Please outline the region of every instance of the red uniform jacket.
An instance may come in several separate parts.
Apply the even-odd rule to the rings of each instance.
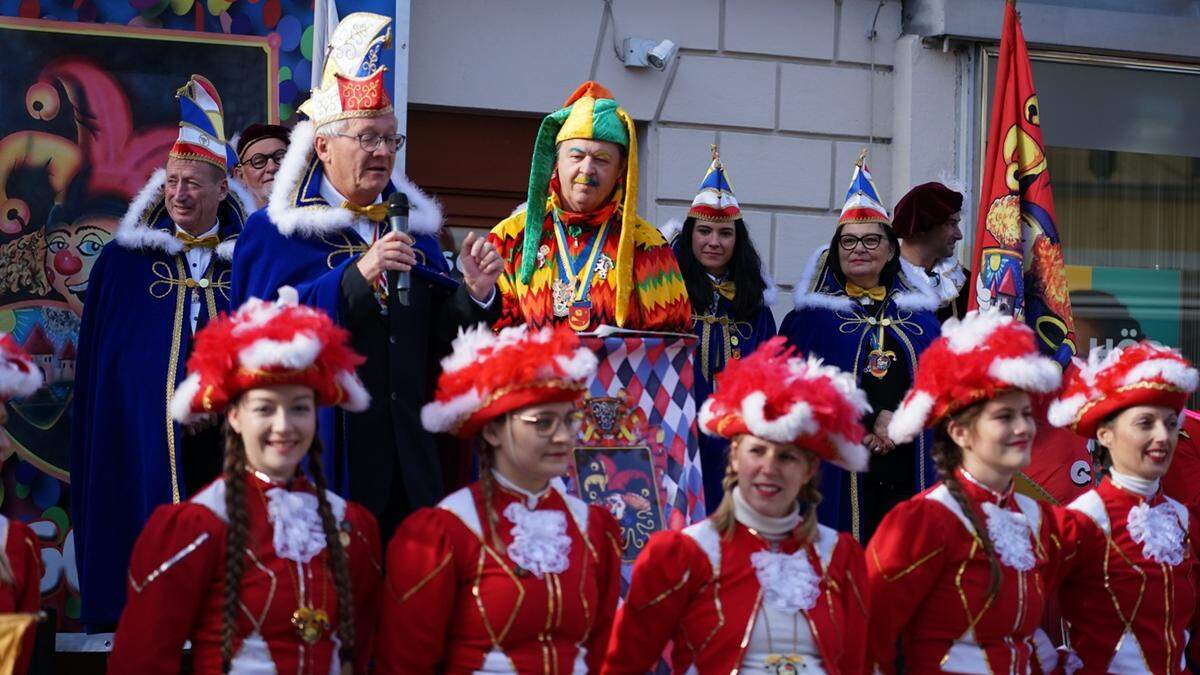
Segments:
[[[119,621],[108,672],[137,674],[178,673],[184,641],[191,639],[195,674],[220,673],[227,528],[224,482],[220,478],[185,503],[157,507],[138,539],[131,557],[127,603]],[[279,557],[273,541],[274,527],[268,517],[267,492],[275,486],[247,472],[245,498],[249,526],[234,643],[234,673],[240,664],[274,667],[276,673],[329,673],[338,656],[336,628],[341,620],[328,549],[323,549],[306,564]],[[347,547],[355,610],[355,672],[367,673],[381,581],[380,547],[375,519],[364,508],[327,493]],[[298,607],[301,590],[307,607],[325,609],[332,625],[314,645],[302,641],[291,621]],[[312,494],[312,485],[297,478],[288,490]]]
[[[744,525],[738,524],[730,537],[723,538],[709,519],[683,530],[655,533],[635,563],[629,591],[619,614],[603,673],[639,675],[653,669],[669,640],[673,640],[672,665],[674,673],[724,674],[738,671],[764,596],[750,556],[757,551],[770,550],[770,544]],[[825,672],[853,674],[864,672],[868,610],[862,549],[850,536],[820,525],[818,540],[805,546],[812,569],[821,575],[817,604],[803,613],[818,646]],[[781,552],[792,553],[802,548],[800,540],[793,538],[779,543]]]
[[[619,593],[620,575],[619,527],[609,512],[566,494],[556,485],[538,496],[531,510],[526,496],[493,482],[492,503],[502,550],[492,547],[479,482],[447,496],[437,507],[418,510],[403,522],[388,547],[386,583],[376,657],[378,672],[393,674],[499,672],[566,674],[597,671],[608,641]],[[524,560],[514,539],[545,541],[547,523],[562,545],[555,559],[559,571],[537,571],[527,560],[522,568],[513,559]],[[523,531],[516,522],[522,514],[532,514],[542,522]]]
[[[0,584],[0,613],[36,613],[40,607],[40,596],[39,587],[42,574],[40,547],[32,530],[24,523],[0,516],[0,536],[12,570],[14,581],[12,585]],[[26,673],[31,659],[35,632],[34,626],[29,626],[23,638],[15,672],[19,675]]]
[[[1002,584],[994,598],[987,595],[991,569],[982,545],[961,508],[942,483],[898,505],[885,518],[866,549],[872,612],[870,625],[871,657],[875,667],[886,673],[896,673],[896,643],[900,641],[907,673],[1015,673],[1044,672],[1052,669],[1057,658],[1049,638],[1039,628],[1048,589],[1057,575],[1062,554],[1058,529],[1060,519],[1053,507],[1013,492],[1000,496],[977,484],[959,470],[959,481],[980,522],[987,523],[983,503],[988,502],[1008,512],[1022,514],[1029,530],[1030,567],[1024,571],[1002,562]]]
[[[1188,633],[1195,634],[1196,585],[1200,578],[1195,548],[1200,542],[1200,526],[1184,506],[1160,493],[1149,500],[1116,486],[1107,478],[1097,487],[1071,503],[1063,530],[1065,543],[1076,546],[1059,591],[1064,618],[1070,623],[1071,647],[1083,665],[1082,673],[1151,673],[1161,675],[1187,672],[1184,659]],[[1179,563],[1161,562],[1146,555],[1145,536],[1140,544],[1130,530],[1130,511],[1143,504],[1153,507],[1164,505],[1159,514],[1171,518],[1169,523],[1149,521],[1149,527],[1161,535],[1172,529],[1182,538]]]

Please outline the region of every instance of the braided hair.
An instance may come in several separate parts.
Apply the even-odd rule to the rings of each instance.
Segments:
[[[231,668],[240,586],[245,567],[245,549],[248,538],[248,520],[245,504],[245,486],[246,456],[243,440],[226,421],[224,428],[225,448],[223,474],[225,489],[225,502],[228,525],[226,532],[226,559],[221,638],[222,673],[229,673]]]
[[[982,412],[984,403],[979,403],[965,409],[937,426],[931,455],[941,480],[975,530],[976,536],[989,560],[990,574],[988,589],[988,597],[994,597],[1000,589],[1002,578],[1002,572],[993,541],[985,525],[968,499],[957,476],[956,471],[963,464],[963,450],[949,437],[948,426],[951,420],[956,424],[965,427],[971,426],[979,417]]]
[[[485,524],[488,534],[486,538],[497,552],[501,552],[505,550],[499,534],[499,518],[493,506],[493,499],[495,491],[495,482],[493,471],[497,449],[481,437],[479,441],[480,445],[478,455],[479,480],[484,504]]]
[[[326,538],[326,547],[329,553],[329,560],[335,584],[338,604],[338,632],[342,645],[343,660],[353,661],[353,653],[355,637],[354,604],[347,552],[341,541],[340,533],[327,497],[327,486],[322,457],[323,449],[319,437],[314,436],[313,443],[308,454],[308,473],[316,489],[318,502],[318,511]]]

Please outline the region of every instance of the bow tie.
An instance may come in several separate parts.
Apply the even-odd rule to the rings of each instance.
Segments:
[[[882,286],[875,286],[871,288],[864,288],[852,282],[846,283],[846,294],[852,298],[859,298],[866,296],[875,301],[882,301],[886,296],[886,289]]]
[[[359,216],[364,217],[375,223],[379,223],[386,220],[388,206],[386,202],[382,202],[365,207],[356,205],[348,201],[344,201],[341,206],[346,209]]]
[[[184,251],[189,251],[196,248],[215,249],[220,243],[220,239],[215,235],[209,235],[202,237],[196,237],[184,231],[180,230],[175,232],[175,237],[182,242]]]
[[[725,298],[730,301],[734,300],[736,290],[735,283],[731,280],[727,280],[720,282],[711,282],[713,290]]]

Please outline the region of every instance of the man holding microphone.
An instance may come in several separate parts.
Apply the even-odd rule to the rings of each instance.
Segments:
[[[331,487],[371,510],[378,519],[384,541],[410,510],[437,503],[442,493],[441,465],[432,437],[421,428],[418,409],[426,400],[431,367],[461,326],[496,320],[500,308],[495,283],[504,266],[496,250],[483,239],[468,234],[462,248],[463,284],[453,279],[435,236],[441,225],[441,208],[394,169],[396,153],[405,143],[383,84],[377,55],[390,38],[389,18],[357,12],[345,17],[333,33],[324,75],[301,110],[309,119],[295,127],[266,209],[254,214],[243,231],[233,263],[233,293],[236,304],[250,297],[272,298],[282,284],[296,287],[303,303],[322,308],[351,332],[354,349],[368,358],[357,372],[373,398],[367,410],[358,414],[323,410],[319,422]]]

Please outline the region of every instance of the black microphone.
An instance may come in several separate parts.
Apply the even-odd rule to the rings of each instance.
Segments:
[[[391,231],[405,234],[409,233],[409,213],[410,207],[408,197],[404,192],[397,190],[389,197],[387,215]],[[400,306],[409,306],[409,292],[411,285],[410,272],[404,271],[402,272],[389,272],[389,278],[392,288],[392,294]]]

